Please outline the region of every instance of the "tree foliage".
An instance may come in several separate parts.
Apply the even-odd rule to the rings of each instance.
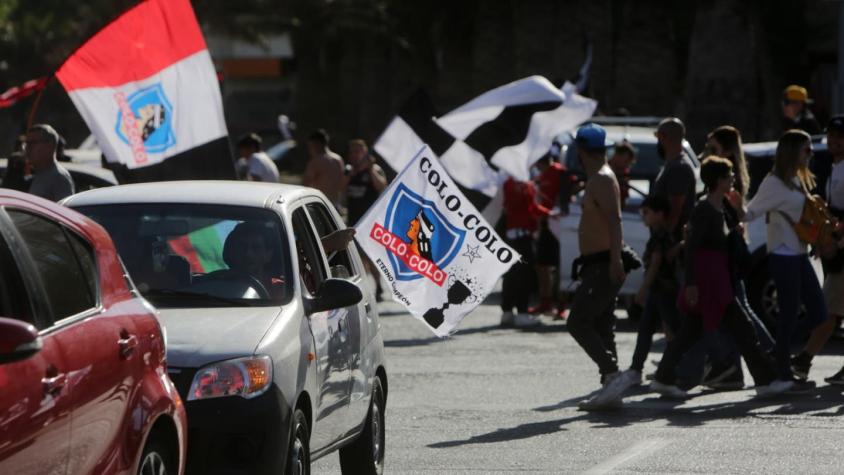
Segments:
[[[78,1],[56,0],[0,0],[0,87],[15,85],[30,78],[52,74],[68,55],[104,26],[138,2],[134,0],[90,0]],[[231,1],[209,0],[191,0],[199,21],[205,30],[255,41],[261,41],[261,34],[273,32],[288,27],[291,21],[279,11],[277,0],[243,0]]]

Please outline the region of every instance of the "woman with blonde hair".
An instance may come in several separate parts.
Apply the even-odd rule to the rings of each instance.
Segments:
[[[742,197],[746,197],[748,192],[750,180],[746,161],[742,146],[742,140],[740,132],[737,128],[728,125],[724,125],[715,129],[707,135],[707,140],[706,147],[708,152],[707,155],[714,155],[728,159],[732,163],[735,177],[734,189],[740,193]]]
[[[808,255],[808,245],[799,239],[792,225],[800,220],[807,194],[815,185],[814,177],[807,167],[813,152],[811,138],[807,133],[799,130],[789,130],[780,139],[777,147],[772,171],[762,182],[756,194],[741,213],[744,221],[750,221],[764,216],[767,224],[767,246],[769,269],[776,285],[779,310],[777,324],[775,353],[779,379],[795,381],[791,368],[790,344],[796,335],[804,335],[825,320],[827,312],[823,293]],[[730,195],[730,203],[741,211],[741,197],[736,193]],[[807,309],[807,317],[798,323],[798,315],[801,304]],[[804,381],[797,381],[795,388],[808,389],[813,385]]]

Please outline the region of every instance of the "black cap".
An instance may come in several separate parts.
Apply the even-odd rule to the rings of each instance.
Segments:
[[[844,134],[844,115],[836,115],[830,119],[827,125],[826,131],[828,132],[832,131],[840,134]]]

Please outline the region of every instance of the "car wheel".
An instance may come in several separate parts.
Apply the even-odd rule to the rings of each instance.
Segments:
[[[373,384],[372,399],[363,431],[353,443],[340,449],[340,456],[341,470],[343,474],[379,475],[383,473],[385,454],[385,397],[380,379],[376,377]]]
[[[293,415],[293,430],[288,451],[288,458],[285,471],[286,475],[310,475],[310,469],[309,430],[307,419],[303,411],[297,408]]]
[[[142,453],[138,470],[138,475],[176,475],[178,472],[177,461],[172,450],[167,447],[160,438],[153,435],[147,443]]]
[[[776,287],[773,279],[767,271],[767,263],[763,262],[752,275],[748,283],[748,296],[752,309],[761,320],[773,337],[775,337],[777,316],[779,312]]]

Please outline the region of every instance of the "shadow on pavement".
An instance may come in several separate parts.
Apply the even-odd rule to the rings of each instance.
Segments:
[[[672,400],[654,396],[642,400],[625,403],[623,407],[604,411],[583,412],[573,417],[522,424],[514,427],[496,429],[485,434],[475,435],[465,439],[439,442],[427,445],[432,448],[447,448],[465,445],[502,442],[525,439],[567,430],[566,425],[577,422],[592,422],[592,428],[617,428],[642,423],[664,420],[671,426],[684,427],[694,427],[716,420],[732,420],[745,417],[766,418],[803,414],[820,410],[809,417],[838,417],[844,415],[844,402],[841,397],[844,388],[835,386],[823,386],[809,393],[766,398],[753,397],[742,401],[726,402],[688,407],[682,407],[689,400]],[[563,401],[557,404],[535,408],[534,411],[547,412],[572,406],[589,396],[584,396]],[[759,413],[753,412],[770,407],[777,408],[769,412]]]
[[[460,330],[450,337],[442,338],[434,336],[426,338],[403,339],[391,340],[384,340],[384,347],[406,347],[423,346],[448,340],[463,335],[469,335],[479,333],[484,333],[501,328],[497,325],[477,327]]]

